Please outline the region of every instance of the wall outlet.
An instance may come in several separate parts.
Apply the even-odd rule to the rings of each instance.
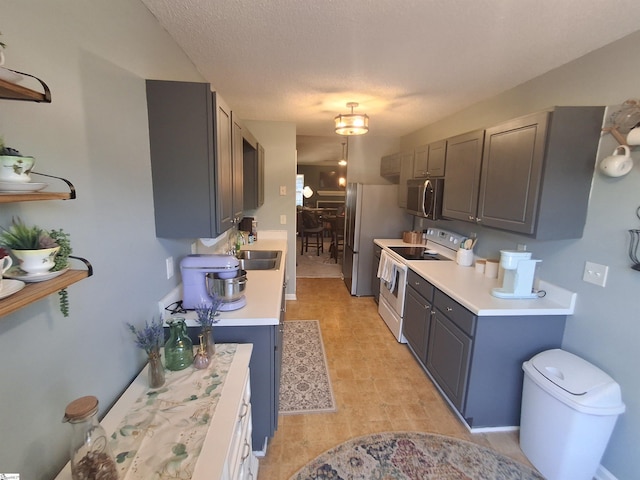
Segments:
[[[166,277],[167,279],[171,279],[173,277],[174,273],[174,261],[172,256],[166,258]]]
[[[590,283],[603,287],[605,287],[608,273],[608,266],[598,264],[591,262],[586,262],[583,277],[583,281]]]
[[[525,244],[517,244],[517,251],[526,251],[527,249],[527,245]]]
[[[191,254],[196,254],[197,252],[197,243],[195,242],[194,241],[191,245]]]
[[[285,225],[287,222],[287,220],[286,215],[280,215],[280,223],[281,225]]]
[[[286,186],[280,186],[279,189],[279,195],[282,196],[286,196]]]

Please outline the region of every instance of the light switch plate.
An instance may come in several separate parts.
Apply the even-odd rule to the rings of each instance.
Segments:
[[[172,256],[166,258],[166,277],[167,279],[171,279],[173,277],[174,273],[174,261]]]
[[[590,283],[603,287],[605,287],[608,273],[608,266],[586,261],[585,268],[583,276],[583,281]]]
[[[285,196],[286,194],[286,186],[280,186],[279,188],[279,192],[280,196]]]
[[[286,223],[286,215],[280,215],[280,223],[281,225],[285,225]]]

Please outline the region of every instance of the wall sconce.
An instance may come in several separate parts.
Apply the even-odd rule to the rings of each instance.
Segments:
[[[338,180],[338,183],[340,187],[346,187],[346,179],[344,177],[340,177]]]

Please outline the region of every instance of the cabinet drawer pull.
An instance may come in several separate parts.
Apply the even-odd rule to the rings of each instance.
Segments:
[[[448,306],[446,308],[447,313],[448,312],[452,312],[453,310],[453,308]]]

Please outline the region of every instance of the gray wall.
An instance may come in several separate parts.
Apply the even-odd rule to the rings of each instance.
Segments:
[[[638,321],[640,273],[631,269],[628,255],[628,229],[640,228],[640,221],[634,213],[640,204],[638,193],[640,182],[640,150],[637,146],[632,153],[637,162],[629,175],[616,179],[594,174],[587,223],[583,238],[576,240],[541,242],[461,222],[437,222],[440,226],[465,233],[476,231],[479,237],[477,252],[480,256],[498,257],[500,248],[515,248],[517,243],[526,243],[535,257],[543,260],[539,272],[539,277],[578,293],[576,313],[567,322],[563,344],[563,348],[583,357],[606,371],[620,384],[627,411],[619,419],[602,462],[603,466],[620,480],[637,478],[640,467],[640,458],[635,453],[640,443],[640,376],[638,372],[638,342],[640,338],[640,325]],[[637,99],[639,94],[640,63],[631,61],[640,47],[639,32],[489,100],[484,101],[442,121],[424,128],[402,139],[403,149],[478,128],[486,127],[504,120],[557,105],[618,105],[630,98]],[[603,288],[581,281],[586,260],[610,266],[607,286]],[[608,133],[601,140],[597,161],[611,154],[617,144]]]

